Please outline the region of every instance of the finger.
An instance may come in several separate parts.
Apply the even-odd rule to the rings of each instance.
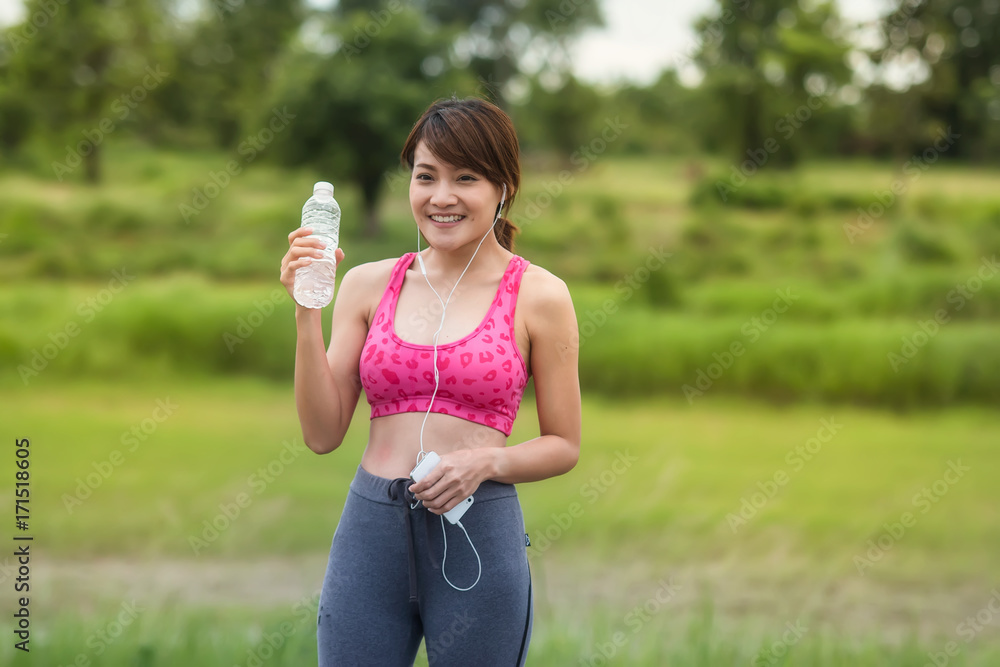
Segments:
[[[287,254],[288,258],[295,260],[307,257],[322,258],[323,254],[322,250],[316,247],[308,246],[293,245],[289,250]]]
[[[410,488],[411,492],[421,500],[431,500],[435,498],[438,492],[431,492],[434,485],[441,479],[442,475],[441,471],[436,468],[430,472],[420,481],[415,483]]]
[[[293,240],[292,247],[312,247],[321,249],[326,247],[326,243],[318,237],[306,236],[304,237],[298,237]]]
[[[297,238],[307,236],[312,233],[312,228],[298,228],[289,233],[288,237],[289,245]]]
[[[299,269],[309,265],[312,261],[312,259],[308,257],[291,261],[283,268],[282,272],[283,276],[287,272],[294,274]]]

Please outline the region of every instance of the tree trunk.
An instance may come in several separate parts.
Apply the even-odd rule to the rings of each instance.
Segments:
[[[101,146],[98,144],[91,144],[92,149],[83,159],[85,171],[85,178],[86,182],[92,185],[96,185],[100,182],[101,178],[100,151]]]
[[[381,175],[374,178],[367,179],[361,184],[363,200],[365,220],[363,235],[367,238],[378,238],[381,234],[381,225],[377,210],[378,198],[378,193],[381,180]]]

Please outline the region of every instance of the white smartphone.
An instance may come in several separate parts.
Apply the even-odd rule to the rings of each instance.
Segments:
[[[410,474],[410,478],[418,482],[434,469],[441,459],[435,452],[432,451],[427,453],[421,461],[413,469]],[[443,515],[453,525],[458,523],[475,500],[473,496],[469,496],[463,500],[457,505]]]

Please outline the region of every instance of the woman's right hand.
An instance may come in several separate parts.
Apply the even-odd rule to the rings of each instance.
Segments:
[[[294,300],[293,293],[295,273],[300,268],[309,264],[313,259],[322,257],[323,241],[316,237],[310,236],[312,230],[308,228],[297,228],[288,235],[289,247],[281,262],[280,281],[285,287],[289,295]],[[335,253],[337,268],[344,257],[343,251],[338,247]]]

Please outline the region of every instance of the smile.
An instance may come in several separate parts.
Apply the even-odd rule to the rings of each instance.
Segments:
[[[430,217],[433,221],[441,223],[449,223],[461,221],[466,216],[462,215],[432,215],[428,217]]]

